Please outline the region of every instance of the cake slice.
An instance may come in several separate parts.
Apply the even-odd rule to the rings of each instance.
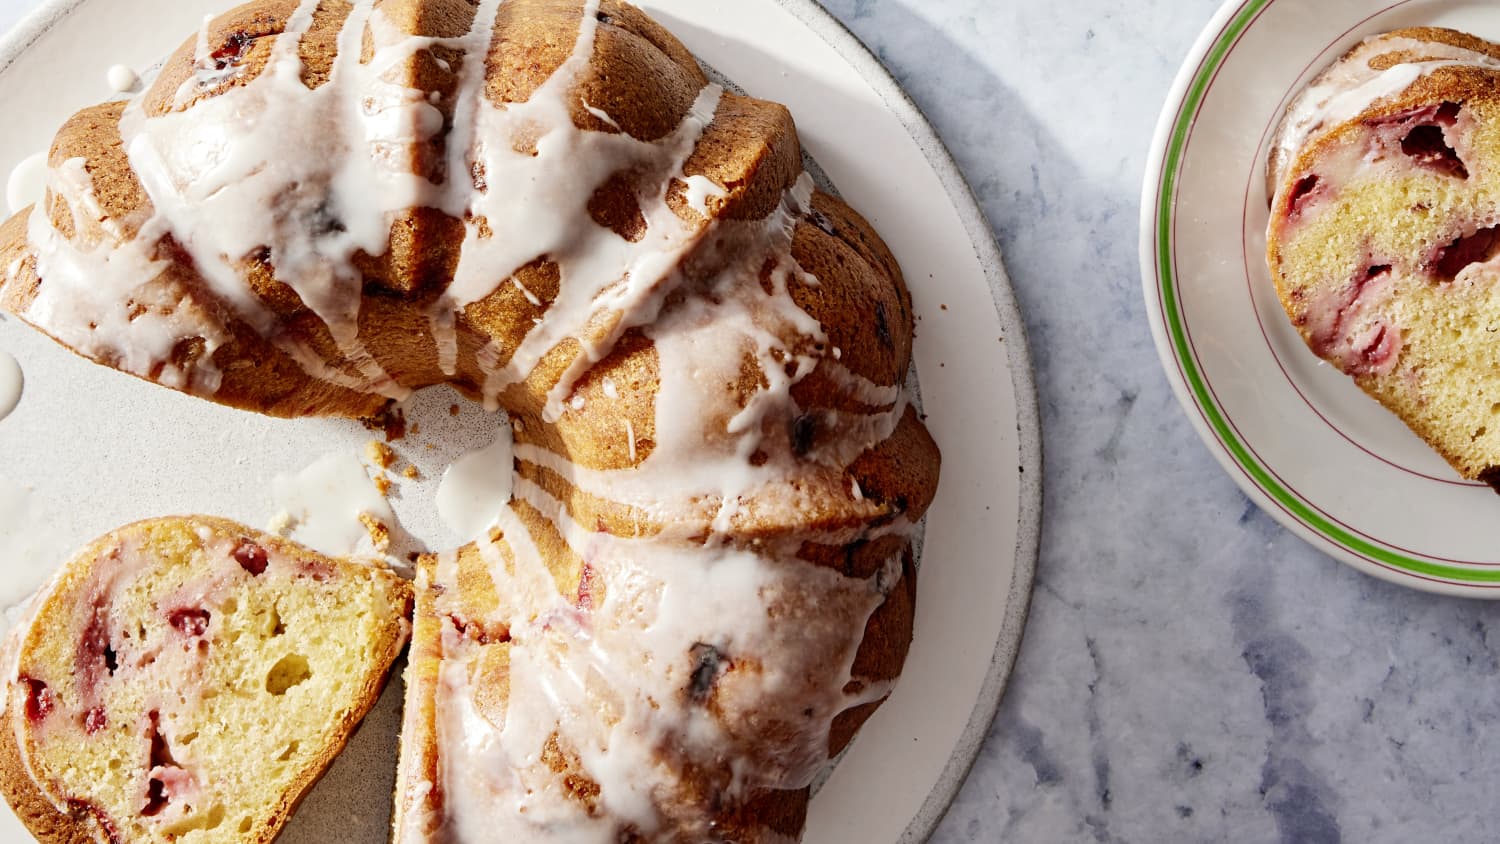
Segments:
[[[1317,78],[1291,103],[1274,143],[1267,177],[1273,196],[1268,235],[1268,262],[1282,305],[1312,351],[1353,378],[1362,389],[1392,411],[1464,476],[1500,487],[1500,195],[1500,46],[1450,29],[1404,29],[1367,39]]]
[[[33,602],[27,619],[8,640],[4,730],[0,730],[0,785],[17,814],[43,844],[67,842],[270,842],[373,704],[408,635],[411,586],[386,569],[327,557],[226,520],[189,516],[136,523],[107,535],[73,558]]]

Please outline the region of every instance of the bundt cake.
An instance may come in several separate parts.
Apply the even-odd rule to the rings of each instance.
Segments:
[[[394,822],[397,841],[772,841],[799,837],[811,782],[889,693],[910,643],[915,595],[913,535],[936,490],[940,454],[907,397],[914,315],[897,262],[867,222],[807,176],[787,109],[723,90],[665,29],[620,0],[260,0],[209,22],[174,54],[142,96],[81,111],[56,136],[46,202],[0,226],[4,306],[76,352],[146,380],[264,414],[368,416],[424,386],[446,383],[508,414],[515,434],[515,492],[485,539],[420,561]]]
[[[385,569],[327,557],[219,518],[164,518],[128,526],[97,540],[69,562],[34,600],[27,620],[8,640],[3,728],[0,732],[0,789],[42,844],[70,842],[270,842],[376,700],[391,666],[408,639],[411,585]]]
[[[1328,68],[1291,102],[1274,140],[1267,176],[1272,205],[1268,234],[1268,262],[1282,305],[1312,351],[1353,378],[1362,389],[1400,417],[1464,477],[1500,485],[1500,263],[1500,169],[1500,101],[1500,45],[1447,29],[1404,29],[1369,38]]]

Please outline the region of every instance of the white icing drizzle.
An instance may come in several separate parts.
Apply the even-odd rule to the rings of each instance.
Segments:
[[[667,823],[681,841],[712,835],[703,807],[669,809],[685,760],[716,768],[728,746],[736,750],[724,791],[731,801],[753,788],[801,788],[825,765],[829,724],[839,711],[888,694],[888,685],[847,688],[865,623],[901,569],[897,557],[866,581],[794,559],[801,540],[847,542],[858,537],[798,535],[791,547],[738,548],[726,541],[747,501],[798,507],[788,442],[767,440],[770,422],[798,416],[790,388],[829,359],[813,352],[828,345],[821,326],[794,303],[790,286],[817,283],[791,260],[791,234],[809,206],[813,183],[805,175],[768,219],[693,229],[665,207],[665,188],[643,208],[648,235],[632,245],[587,222],[584,207],[593,185],[646,151],[624,136],[576,131],[559,100],[591,49],[593,6],[587,5],[575,56],[526,104],[533,119],[550,121],[536,146],[541,159],[557,149],[604,156],[603,165],[573,152],[574,169],[595,168],[581,184],[563,178],[564,224],[552,220],[538,243],[481,243],[505,274],[539,254],[562,255],[560,296],[485,393],[525,376],[538,357],[604,309],[626,313],[616,333],[593,346],[551,392],[545,419],[575,408],[574,382],[626,327],[641,324],[657,350],[660,369],[652,451],[640,460],[634,420],[622,418],[631,469],[589,470],[527,441],[515,444],[516,459],[552,470],[576,489],[612,501],[649,502],[653,513],[708,512],[714,533],[705,544],[691,518],[648,538],[624,539],[580,526],[539,485],[517,478],[513,495],[542,514],[586,566],[580,595],[561,594],[527,526],[510,507],[499,512],[500,542],[480,544],[502,606],[487,620],[509,629],[509,697],[503,715],[478,708],[477,651],[453,623],[445,623],[436,703],[440,774],[451,839],[616,842],[627,828],[649,833]],[[870,412],[831,420],[845,436],[802,460],[843,469],[859,453],[890,435],[906,407],[900,386],[882,387],[834,365],[828,377]],[[698,282],[710,293],[662,308],[686,250],[716,251],[745,256]],[[725,662],[762,660],[765,673],[723,674],[713,715],[689,696],[700,653]],[[539,760],[553,736],[600,791],[594,811],[567,795],[556,774]],[[719,94],[711,87],[666,144],[664,177],[679,169]],[[490,186],[525,177],[537,160],[493,143],[484,171]],[[765,384],[742,406],[726,399],[721,385],[740,374],[748,353]],[[495,227],[498,190],[478,196],[470,213],[500,231],[521,225],[517,219]],[[724,191],[687,179],[687,205],[705,216],[709,199]],[[733,733],[769,723],[792,725],[782,740]],[[456,558],[444,554],[434,580],[457,584]],[[604,604],[584,607],[587,583],[602,586]],[[439,613],[462,611],[449,590],[439,598]],[[883,529],[905,536],[912,526],[900,518]],[[604,397],[618,399],[620,386],[606,379]],[[449,293],[460,303],[475,297],[461,286]],[[501,210],[515,216],[531,206],[524,201]],[[797,617],[807,625],[794,630],[777,617]],[[769,292],[757,275],[769,259]],[[758,449],[772,456],[758,466],[750,458]]]
[[[365,466],[352,453],[334,452],[323,457],[296,473],[275,476],[272,486],[274,500],[281,513],[270,528],[325,554],[344,557],[367,556],[380,551],[373,546],[367,527],[359,518],[363,514],[372,517],[388,528],[396,527],[396,519],[389,504],[376,488]]]
[[[697,175],[686,178],[687,189],[686,200],[689,207],[705,217],[709,216],[708,203],[709,198],[723,198],[728,196],[728,192],[708,178]]]
[[[512,352],[508,363],[492,372],[483,392],[490,397],[528,376],[544,355],[565,339],[578,339],[585,351],[553,389],[542,417],[556,422],[577,378],[602,357],[629,325],[622,322],[602,337],[589,337],[584,331],[596,315],[615,311],[634,313],[665,292],[663,283],[704,230],[685,223],[667,206],[666,195],[671,176],[677,174],[715,112],[722,90],[713,85],[706,87],[675,134],[651,144],[622,133],[589,132],[576,128],[566,103],[576,75],[587,67],[588,53],[577,52],[524,104],[511,104],[503,110],[484,102],[480,109],[474,156],[489,183],[510,189],[474,192],[468,214],[499,234],[484,237],[479,226],[471,221],[453,283],[444,297],[448,307],[461,308],[489,294],[496,278],[505,278],[542,255],[559,262],[561,277],[558,296],[545,317]],[[654,175],[660,188],[641,205],[647,232],[638,242],[628,241],[594,222],[587,213],[588,202],[599,185],[615,173],[632,167]],[[590,45],[598,20],[586,10],[579,41]],[[540,131],[533,154],[517,151],[515,140]],[[554,213],[535,214],[538,206],[550,208]]]
[[[1443,67],[1467,66],[1500,69],[1500,61],[1487,54],[1439,42],[1419,40],[1405,37],[1375,36],[1362,43],[1350,57],[1329,67],[1295,97],[1289,105],[1273,143],[1270,176],[1275,191],[1282,189],[1280,171],[1293,163],[1298,152],[1319,132],[1347,122],[1377,103],[1400,94],[1421,78]],[[1370,59],[1391,53],[1406,53],[1422,57],[1422,61],[1402,62],[1379,71],[1369,66]]]
[[[22,394],[24,383],[24,378],[22,370],[17,360],[7,352],[0,350],[0,421],[12,412],[18,404]]]
[[[120,93],[126,93],[134,91],[141,81],[139,75],[131,68],[124,65],[117,64],[110,67],[106,73],[106,81],[111,89]]]
[[[141,97],[132,101],[120,124],[131,163],[154,204],[156,222],[186,250],[211,288],[262,333],[277,341],[316,377],[398,399],[411,392],[390,378],[359,342],[357,322],[364,278],[352,264],[355,254],[381,255],[386,251],[390,225],[399,210],[423,204],[430,184],[390,151],[435,133],[442,125],[430,103],[381,79],[391,65],[417,48],[419,38],[383,45],[369,64],[359,63],[361,37],[372,8],[368,1],[355,6],[338,38],[338,51],[327,84],[310,90],[301,81],[302,64],[295,50],[317,4],[304,3],[287,23],[287,35],[277,39],[267,66],[251,84],[199,101],[187,110],[147,118]],[[355,373],[320,365],[319,357],[294,339],[274,331],[276,315],[261,304],[246,285],[240,265],[263,249],[277,274],[325,324]],[[208,57],[206,34],[200,34],[198,76],[179,89],[178,101],[188,101],[198,86],[218,83],[234,64],[217,71]]]
[[[154,257],[155,243],[127,236],[124,222],[106,216],[94,196],[92,182],[81,157],[67,160],[51,171],[50,193],[68,205],[77,235],[67,239],[53,226],[43,206],[37,204],[29,218],[28,239],[36,258],[36,273],[47,280],[23,316],[82,354],[105,360],[121,370],[171,386],[213,393],[217,388],[222,374],[211,363],[212,353],[227,337],[216,317],[189,295],[179,298],[175,288],[161,278],[170,265]],[[204,352],[191,367],[180,366],[172,356],[179,343],[191,337],[200,340]]]
[[[27,207],[41,202],[44,196],[47,184],[47,152],[39,152],[25,158],[14,167],[7,180],[6,193],[7,205],[11,214],[19,213]]]
[[[492,723],[477,711],[464,655],[467,644],[450,627],[445,634],[438,721],[442,761],[455,841],[528,840],[512,836],[544,829],[550,841],[615,842],[624,823],[649,834],[660,825],[657,803],[672,786],[672,760],[709,758],[732,741],[752,749],[732,767],[731,795],[751,787],[801,787],[826,763],[827,731],[834,715],[851,705],[881,698],[890,690],[881,683],[844,694],[858,640],[847,635],[849,624],[859,629],[884,597],[880,587],[894,578],[900,560],[892,560],[870,581],[845,578],[840,572],[721,546],[712,549],[614,537],[580,528],[539,487],[520,480],[515,492],[547,515],[590,566],[590,576],[609,585],[603,604],[584,614],[573,597],[559,595],[536,548],[514,516],[500,522],[515,554],[515,567],[492,566],[506,618],[511,619],[511,701],[502,723]],[[599,785],[604,812],[594,815],[556,793],[548,771],[529,766],[553,735],[578,754],[580,767]],[[710,673],[725,661],[715,692],[715,714],[685,695],[704,665],[692,658],[711,654]],[[824,655],[836,669],[808,673],[798,659],[769,660],[742,675],[729,666],[736,660],[800,651]],[[793,742],[742,734],[771,726],[798,732]],[[777,623],[772,608],[814,622],[803,628]],[[698,840],[711,830],[688,825],[673,840]],[[796,577],[787,577],[782,566],[796,567]],[[828,676],[841,679],[830,693]]]
[[[51,575],[55,566],[63,560],[70,549],[66,546],[68,533],[58,529],[56,508],[47,508],[35,492],[0,476],[0,565],[4,574],[0,578],[0,606],[11,616]]]
[[[313,90],[302,84],[298,46],[319,4],[302,0],[257,79],[194,102],[239,71],[212,61],[207,22],[198,39],[196,74],[176,92],[177,112],[148,118],[139,97],[128,106],[120,126],[128,156],[153,205],[142,221],[102,220],[81,160],[54,171],[53,191],[70,206],[84,238],[63,238],[45,213],[32,214],[31,237],[43,290],[26,317],[80,351],[211,397],[218,373],[205,360],[172,370],[170,352],[182,339],[201,338],[209,355],[223,340],[218,324],[188,300],[140,313],[126,304],[148,294],[165,267],[155,247],[167,235],[190,256],[207,289],[319,379],[397,398],[407,393],[363,347],[358,325],[363,279],[354,258],[384,255],[395,216],[425,206],[466,222],[454,277],[428,313],[443,373],[459,369],[459,314],[512,283],[534,307],[544,303],[515,273],[543,257],[557,266],[559,291],[515,349],[491,343],[476,355],[488,407],[562,343],[581,350],[550,389],[539,415],[550,424],[581,408],[580,380],[633,328],[653,342],[659,369],[649,443],[630,416],[603,421],[600,437],[625,436],[629,468],[589,470],[530,440],[514,444],[514,460],[555,473],[577,491],[643,511],[659,531],[630,539],[577,523],[554,494],[512,472],[506,442],[461,458],[445,476],[438,502],[451,528],[467,538],[496,526],[503,538],[478,544],[501,606],[485,622],[510,630],[509,696],[501,713],[487,707],[476,681],[482,649],[456,625],[463,608],[457,554],[442,554],[432,581],[443,629],[436,698],[439,781],[407,783],[406,798],[442,794],[441,817],[419,804],[398,822],[399,844],[427,841],[435,823],[454,841],[618,842],[627,829],[706,841],[714,812],[683,797],[685,769],[710,773],[729,806],[755,789],[805,787],[824,765],[834,716],[888,694],[889,685],[855,681],[852,664],[867,622],[900,575],[900,553],[863,579],[797,558],[803,541],[842,544],[913,532],[906,518],[749,540],[742,525],[801,523],[801,513],[835,498],[851,512],[877,512],[845,471],[856,457],[890,436],[907,408],[902,388],[874,384],[840,362],[821,324],[796,304],[795,292],[819,283],[792,258],[793,229],[810,211],[814,184],[805,173],[761,221],[715,220],[724,187],[683,170],[725,94],[706,84],[675,130],[649,143],[629,136],[609,114],[577,99],[600,25],[598,0],[586,0],[571,56],[522,103],[496,104],[484,96],[485,59],[501,0],[481,0],[469,34],[444,40],[399,32],[369,0],[354,0],[326,83]],[[358,461],[336,453],[275,484],[278,502],[298,524],[292,536],[326,553],[350,554],[366,536],[359,513],[395,521]],[[418,51],[438,45],[462,52],[440,184],[417,172],[416,151],[444,128],[427,92],[404,87],[393,73]],[[324,323],[346,360],[331,364],[288,333],[245,284],[243,265],[260,255]],[[592,220],[588,204],[600,184],[626,170],[638,180],[642,235],[632,242]],[[539,512],[584,565],[581,589],[564,594],[523,514]],[[571,795],[541,756],[554,735],[599,790],[593,811]],[[851,410],[799,407],[791,392],[816,370]],[[806,419],[832,435],[794,444],[792,421]],[[574,124],[574,103],[613,131],[583,130]],[[615,401],[629,385],[603,380],[603,396]],[[366,33],[373,54],[359,61]]]
[[[904,391],[901,385],[878,385],[868,379],[854,373],[841,364],[825,362],[821,365],[825,376],[836,382],[852,399],[871,408],[890,407],[902,402]],[[835,347],[833,359],[838,360],[841,356]]]
[[[618,123],[606,112],[585,102],[583,104],[584,109],[604,123],[617,131],[622,131]]]
[[[513,453],[511,429],[507,424],[499,428],[495,441],[489,445],[460,456],[445,470],[436,495],[436,506],[440,519],[453,533],[465,541],[480,539],[495,523],[501,510],[511,499]]]
[[[520,290],[529,303],[535,306],[540,306],[542,303],[540,299],[527,288],[524,285],[518,277],[513,277],[512,280],[516,288]]]

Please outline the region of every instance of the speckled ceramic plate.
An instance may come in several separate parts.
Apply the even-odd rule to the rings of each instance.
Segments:
[[[1271,515],[1321,549],[1365,572],[1418,589],[1500,599],[1500,500],[1488,487],[1463,480],[1398,420],[1360,392],[1351,380],[1311,355],[1281,310],[1264,259],[1268,212],[1263,173],[1271,134],[1290,97],[1316,73],[1367,35],[1405,26],[1444,25],[1500,40],[1500,5],[1483,0],[1235,0],[1224,5],[1200,37],[1178,76],[1159,123],[1143,191],[1141,253],[1145,292],[1153,333],[1170,381],[1205,442],[1246,493]]]
[[[875,59],[812,0],[647,0],[641,4],[720,71],[753,93],[790,105],[807,147],[840,190],[887,238],[910,279],[920,321],[916,358],[927,422],[945,453],[944,478],[927,526],[915,641],[903,681],[814,799],[806,839],[815,844],[919,841],[929,834],[960,784],[993,716],[1020,640],[1035,564],[1040,506],[1040,447],[1034,388],[1022,327],[994,241],[961,177],[933,131]],[[337,450],[355,454],[371,435],[357,424],[326,420],[276,421],[214,407],[88,364],[12,320],[0,322],[0,347],[21,360],[26,388],[15,413],[0,422],[0,477],[28,489],[40,559],[51,563],[99,533],[138,518],[175,512],[209,512],[263,525],[272,514],[269,481]],[[0,44],[0,110],[8,123],[0,138],[0,173],[47,145],[56,126],[77,108],[107,98],[106,69],[117,62],[143,69],[162,58],[209,13],[231,6],[233,0],[57,0],[36,13]],[[395,682],[343,756],[309,798],[281,840],[290,844],[385,841],[400,691]],[[427,480],[401,483],[391,502],[405,527],[433,548],[456,544],[433,516],[433,480],[456,454],[488,441],[496,424],[468,403],[458,418],[447,415],[453,394],[433,389],[413,399],[406,417],[423,428],[395,445]],[[0,584],[37,576],[17,560],[0,560]],[[0,843],[28,840],[9,813],[0,819]]]

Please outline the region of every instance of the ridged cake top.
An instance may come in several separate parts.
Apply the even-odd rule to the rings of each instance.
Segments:
[[[484,393],[491,404],[506,386],[526,378],[545,354],[566,338],[585,339],[590,362],[617,337],[591,336],[580,328],[603,311],[640,312],[703,232],[707,198],[725,193],[704,176],[684,176],[683,165],[715,111],[723,89],[706,85],[677,129],[663,139],[639,140],[622,131],[588,131],[575,126],[568,97],[590,54],[578,52],[524,102],[497,104],[484,95],[485,64],[471,60],[462,68],[450,126],[427,92],[391,82],[392,70],[406,67],[416,52],[443,45],[473,57],[485,54],[498,2],[482,4],[470,33],[453,39],[411,35],[388,23],[371,2],[354,3],[341,27],[328,80],[313,89],[304,84],[298,37],[311,26],[318,3],[300,3],[254,82],[205,97],[240,70],[200,37],[194,73],[171,97],[176,110],[151,117],[144,93],[126,108],[120,131],[130,163],[152,202],[153,212],[128,242],[85,251],[54,235],[45,213],[34,214],[39,275],[58,262],[87,266],[89,272],[54,275],[110,279],[90,301],[65,284],[49,284],[32,308],[38,321],[61,329],[86,319],[94,324],[86,343],[129,356],[149,349],[148,363],[160,363],[177,342],[201,335],[207,349],[192,375],[210,392],[217,376],[210,359],[222,336],[202,336],[202,320],[97,319],[118,310],[120,292],[160,267],[153,259],[156,244],[167,235],[184,250],[213,293],[264,334],[274,334],[279,317],[246,286],[243,262],[252,257],[275,266],[275,276],[320,318],[356,371],[329,366],[320,352],[285,336],[284,348],[315,376],[350,388],[401,399],[411,392],[382,369],[360,342],[358,320],[364,277],[354,258],[387,252],[392,220],[406,208],[432,208],[468,222],[451,282],[429,312],[445,374],[456,374],[455,316],[505,282],[523,286],[515,271],[544,256],[557,264],[562,280],[545,318],[489,377]],[[660,188],[641,203],[646,236],[629,241],[591,220],[588,203],[606,178],[630,170]],[[54,175],[53,194],[76,199],[75,213],[89,213],[91,188],[72,160]],[[415,151],[441,135],[444,153],[439,173],[474,176],[434,180],[413,166]],[[670,209],[666,193],[678,179],[685,185],[689,220]],[[564,377],[548,400],[548,415],[555,419],[575,380]],[[583,18],[580,41],[591,45],[599,11],[594,1]],[[505,190],[475,189],[491,182]]]
[[[144,200],[125,218],[107,212],[89,159],[55,161],[49,204],[31,214],[29,235],[40,285],[24,317],[82,353],[194,394],[215,397],[246,359],[226,355],[249,327],[320,383],[397,399],[424,385],[451,379],[517,420],[515,500],[499,510],[492,536],[420,570],[439,630],[424,641],[419,617],[413,660],[435,659],[429,724],[436,754],[430,779],[402,770],[398,841],[704,841],[765,794],[805,790],[837,745],[840,716],[884,699],[909,640],[910,611],[879,641],[884,667],[859,666],[862,640],[910,565],[910,538],[934,491],[937,455],[901,387],[910,361],[911,313],[897,267],[861,220],[823,216],[811,179],[768,155],[721,179],[701,163],[738,136],[797,161],[794,135],[763,107],[708,83],[680,46],[614,26],[624,4],[535,0],[457,4],[471,18],[441,34],[414,34],[377,0],[303,0],[290,7],[270,45],[203,29],[188,71],[164,78],[122,110],[118,132]],[[425,279],[386,278],[373,295],[370,266],[406,247],[398,238],[414,209],[437,216],[453,259]],[[660,101],[620,102],[599,57],[627,42],[661,66],[616,65],[635,84],[660,85]],[[399,373],[379,350],[400,332],[418,335],[432,366]],[[369,314],[396,293],[417,321],[372,331]],[[510,29],[530,16],[550,21],[532,45]],[[451,85],[417,85],[412,68],[431,67]]]

